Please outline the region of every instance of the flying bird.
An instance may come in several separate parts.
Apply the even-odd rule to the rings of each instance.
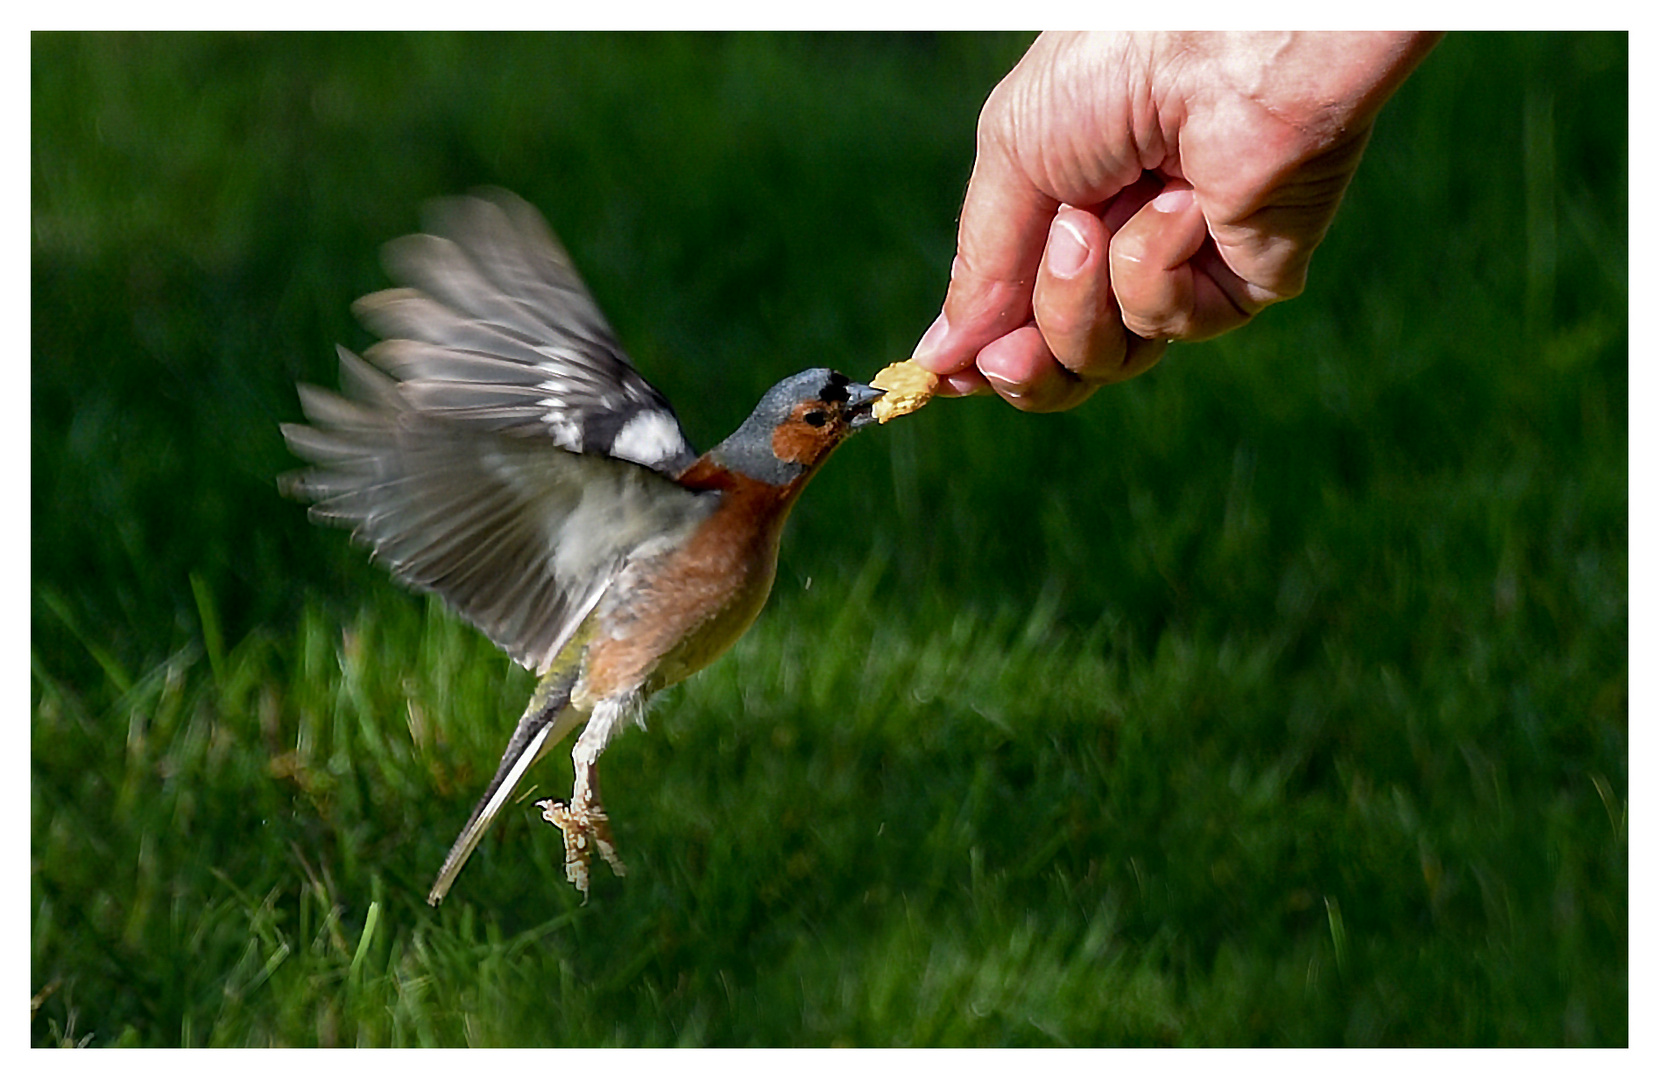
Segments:
[[[361,298],[353,311],[381,340],[359,355],[339,347],[342,394],[302,383],[298,394],[308,423],[281,426],[289,448],[312,466],[280,478],[284,492],[310,503],[311,520],[348,529],[399,582],[439,596],[540,679],[488,785],[444,861],[427,899],[436,906],[533,765],[576,729],[573,796],[537,804],[564,835],[566,876],[587,898],[593,853],[623,874],[601,799],[596,763],[610,739],[641,717],[648,698],[712,663],[750,627],[772,589],[782,525],[806,484],[848,434],[868,424],[881,391],[823,367],[801,371],[772,386],[737,430],[701,457],[692,449],[668,400],[635,370],[559,242],[533,206],[503,190],[436,201],[428,210],[427,231],[388,243],[384,263],[399,286]]]

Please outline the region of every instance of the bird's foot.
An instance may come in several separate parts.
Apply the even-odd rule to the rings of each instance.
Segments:
[[[593,853],[596,849],[617,877],[626,876],[626,867],[617,855],[607,813],[598,805],[579,798],[575,803],[552,799],[542,800],[536,804],[543,812],[543,819],[558,827],[563,835],[565,854],[565,870],[567,878],[583,895],[585,903],[589,893],[590,874]]]

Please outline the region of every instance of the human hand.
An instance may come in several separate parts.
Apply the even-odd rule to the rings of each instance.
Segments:
[[[1198,341],[1241,325],[1266,306],[1301,293],[1311,253],[1324,236],[1361,156],[1378,110],[1437,39],[1425,34],[1066,34],[1044,33],[989,97],[979,118],[976,159],[959,223],[958,248],[942,313],[917,346],[915,361],[940,375],[944,393],[994,392],[1027,412],[1073,408],[1100,386],[1132,377],[1156,364],[1169,340]]]

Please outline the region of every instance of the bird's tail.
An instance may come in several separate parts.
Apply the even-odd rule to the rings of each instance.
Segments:
[[[577,672],[574,664],[569,671],[549,674],[537,687],[504,752],[494,777],[450,850],[428,895],[428,904],[435,906],[443,900],[462,868],[529,768],[562,739],[584,716],[568,707]]]

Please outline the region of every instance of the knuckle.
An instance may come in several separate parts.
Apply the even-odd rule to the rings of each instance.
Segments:
[[[1006,147],[1009,116],[1008,101],[1011,93],[1006,80],[997,85],[988,96],[978,115],[975,127],[977,152],[982,156],[989,150]]]

